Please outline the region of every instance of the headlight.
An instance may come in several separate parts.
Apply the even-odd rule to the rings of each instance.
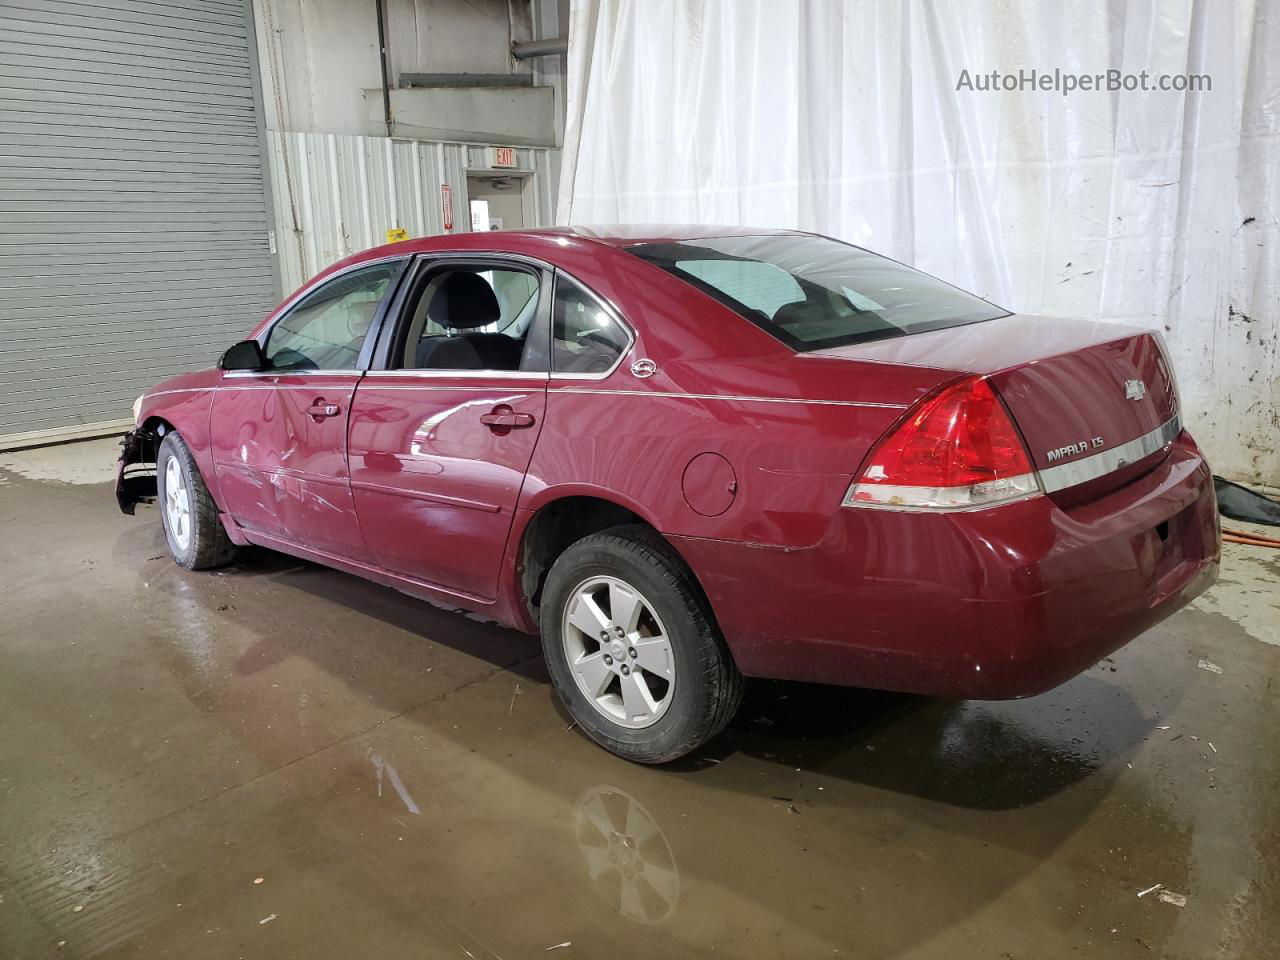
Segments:
[[[137,424],[140,413],[141,406],[145,395],[138,397],[133,403],[132,407],[133,419],[136,425]]]

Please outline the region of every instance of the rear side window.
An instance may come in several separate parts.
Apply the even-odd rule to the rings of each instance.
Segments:
[[[1006,316],[1008,312],[935,278],[865,250],[824,237],[784,234],[760,236],[743,236],[633,245],[627,251],[669,272],[716,299],[797,351],[809,351],[957,326]]]
[[[630,334],[601,302],[579,285],[562,274],[557,274],[552,316],[553,320],[552,369],[558,373],[603,374],[610,371],[630,346]]]
[[[308,295],[271,327],[265,350],[271,368],[279,370],[350,370],[356,368],[360,352],[378,306],[390,285],[403,266],[402,260],[350,271],[324,283]]]

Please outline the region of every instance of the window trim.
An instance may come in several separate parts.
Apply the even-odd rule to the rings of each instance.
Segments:
[[[635,329],[618,307],[572,273],[546,260],[523,254],[498,251],[454,251],[416,253],[410,269],[403,271],[393,300],[389,305],[365,375],[380,378],[392,376],[423,379],[458,378],[508,379],[520,381],[558,379],[591,381],[605,379],[614,373],[638,343]],[[450,262],[516,264],[542,272],[547,291],[545,315],[535,318],[535,325],[541,323],[547,339],[549,369],[553,358],[553,329],[552,316],[556,275],[563,274],[591,296],[627,333],[628,345],[608,372],[597,374],[539,371],[434,370],[391,368],[388,364],[398,338],[409,293],[418,277],[438,265]],[[539,314],[543,314],[543,305],[540,301]]]
[[[372,346],[380,330],[386,315],[408,271],[412,254],[393,254],[355,263],[325,276],[321,282],[308,284],[299,290],[278,309],[276,317],[253,337],[265,351],[274,328],[294,311],[301,301],[332,283],[358,270],[396,261],[406,261],[382,296],[375,311],[354,367],[350,368],[315,370],[274,370],[270,368],[260,371],[228,371],[223,373],[224,378],[244,378],[268,376],[330,376],[350,374],[362,374],[367,371],[373,358]]]
[[[381,377],[391,376],[419,378],[473,376],[510,378],[515,379],[535,377],[545,379],[548,371],[459,370],[392,367],[391,362],[408,331],[407,327],[409,300],[421,283],[440,267],[451,263],[494,269],[518,269],[534,274],[538,284],[539,301],[529,332],[540,329],[546,330],[550,349],[549,317],[550,301],[543,296],[550,279],[551,268],[532,259],[503,253],[452,251],[445,253],[428,252],[416,255],[410,269],[406,270],[393,302],[388,306],[386,320],[371,353],[365,375]]]

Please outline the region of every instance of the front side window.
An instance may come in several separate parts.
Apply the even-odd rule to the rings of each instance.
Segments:
[[[593,296],[576,283],[563,275],[557,275],[552,317],[552,369],[558,373],[604,374],[610,370],[630,345],[629,334],[619,321]]]
[[[361,349],[383,296],[403,266],[403,261],[397,260],[350,271],[325,283],[308,295],[272,326],[265,349],[270,369],[289,371],[326,370],[351,370],[356,368]]]
[[[698,288],[797,351],[809,351],[957,326],[1006,316],[1009,312],[916,270],[862,249],[823,237],[789,234],[773,234],[640,244],[626,250]]]
[[[431,271],[417,286],[407,310],[407,333],[398,365],[400,369],[503,371],[545,371],[545,327],[541,327],[543,343],[537,343],[535,335],[540,286],[538,274],[530,269],[460,265]]]

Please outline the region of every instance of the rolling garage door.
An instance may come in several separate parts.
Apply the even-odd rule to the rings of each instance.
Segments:
[[[132,401],[143,389],[169,374],[210,365],[225,347],[243,337],[277,300],[260,154],[253,74],[251,13],[241,0],[5,0],[0,5],[0,447],[103,431],[129,419]]]

